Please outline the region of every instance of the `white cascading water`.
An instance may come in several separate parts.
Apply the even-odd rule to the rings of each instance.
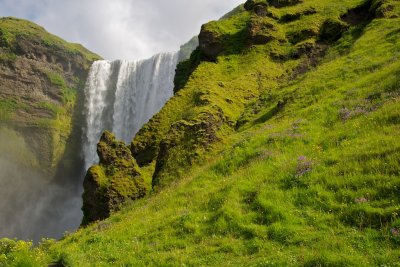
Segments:
[[[163,106],[173,95],[175,69],[178,62],[179,52],[175,53],[163,53],[156,55],[149,59],[138,61],[125,61],[121,60],[113,61],[107,61],[103,60],[94,62],[91,68],[85,87],[85,108],[86,126],[84,130],[83,150],[85,165],[85,169],[98,162],[98,157],[96,151],[96,146],[103,131],[108,130],[112,131],[118,139],[121,139],[126,142],[130,142],[143,125],[156,113],[160,110]]]

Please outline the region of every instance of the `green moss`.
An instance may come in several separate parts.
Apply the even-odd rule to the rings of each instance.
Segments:
[[[60,74],[53,72],[48,71],[48,72],[45,73],[47,77],[51,83],[52,84],[61,88],[66,88],[67,86],[67,85],[64,79]]]
[[[62,112],[62,108],[59,105],[47,102],[41,102],[36,105],[40,108],[45,109],[52,112],[54,115]]]
[[[148,185],[143,178],[135,160],[128,149],[123,142],[117,140],[109,131],[104,132],[98,145],[97,150],[100,160],[100,164],[91,167],[87,173],[84,182],[83,207],[84,218],[81,224],[86,225],[95,221],[109,217],[111,213],[120,209],[126,201],[142,198],[147,194]]]
[[[11,119],[13,112],[17,109],[18,105],[16,101],[7,99],[0,99],[0,121],[6,121],[10,119]]]
[[[102,190],[106,189],[108,185],[109,182],[104,170],[100,165],[95,165],[88,170],[88,171],[93,178]]]
[[[301,36],[298,42],[284,44],[287,48],[279,50],[277,43],[248,46],[237,54],[220,54],[215,62],[201,61],[187,80],[184,86],[139,133],[132,144],[132,149],[143,161],[147,175],[154,170],[163,188],[144,199],[136,201],[107,220],[81,230],[52,245],[49,252],[53,262],[68,258],[68,265],[122,265],[257,266],[397,266],[399,251],[400,183],[399,179],[400,163],[399,125],[400,119],[399,89],[400,19],[386,17],[373,20],[361,28],[352,25],[338,41],[327,41],[328,46],[324,54],[319,54],[317,63],[304,70],[303,65],[313,59],[307,52],[297,58],[285,57],[278,60],[271,57],[271,49],[285,53],[318,45],[317,37]],[[302,17],[298,20],[279,24],[286,36],[312,26],[319,30],[326,19],[336,19],[365,1],[324,1],[314,0],[291,6],[269,7],[280,15],[314,5],[317,14]],[[207,142],[210,136],[217,137],[214,142]],[[122,182],[121,187],[131,186]],[[395,5],[397,1],[386,2]]]
[[[268,3],[273,6],[278,7],[292,6],[298,4],[302,2],[302,0],[267,0]]]
[[[6,122],[12,120],[13,116],[14,116],[16,111],[19,110],[26,110],[29,108],[28,105],[16,99],[12,98],[0,98],[0,122]]]
[[[49,47],[59,47],[66,50],[72,54],[80,54],[84,56],[87,60],[92,61],[100,59],[99,56],[91,52],[82,46],[78,44],[69,43],[58,37],[47,32],[44,28],[37,25],[31,22],[26,20],[9,17],[0,18],[0,43],[2,47],[5,47],[13,51],[15,50],[16,38],[19,36],[36,37],[40,39],[43,43]]]

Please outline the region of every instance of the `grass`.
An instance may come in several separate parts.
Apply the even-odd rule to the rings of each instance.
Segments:
[[[308,71],[295,76],[289,75],[302,63],[301,59],[273,60],[268,53],[274,44],[247,47],[238,54],[221,54],[216,62],[201,62],[180,91],[141,131],[133,144],[143,150],[148,146],[157,147],[160,142],[170,146],[162,166],[163,187],[145,198],[129,204],[106,220],[81,229],[54,243],[47,241],[19,258],[43,265],[50,262],[60,262],[68,266],[348,266],[399,266],[400,246],[400,200],[399,196],[400,178],[400,101],[400,20],[396,18],[379,18],[364,26],[353,26],[336,42],[331,45],[316,66],[309,66]],[[362,1],[305,1],[301,5],[275,9],[275,13],[295,12],[312,3],[323,14],[340,14],[343,10],[360,5]],[[214,115],[223,114],[221,127],[216,130],[218,140],[204,146],[192,141],[205,141],[197,131],[185,132],[198,124],[206,113]],[[146,179],[153,174],[155,164],[159,164],[160,156],[148,165],[144,162]],[[281,28],[287,33],[294,30],[290,23]],[[18,252],[5,254],[15,258]]]

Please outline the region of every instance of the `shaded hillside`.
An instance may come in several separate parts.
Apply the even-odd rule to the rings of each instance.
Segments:
[[[31,249],[29,244],[3,240],[3,247],[20,249],[2,249],[6,262],[40,264],[55,262],[69,266],[130,266],[379,266],[398,266],[400,251],[399,185],[400,167],[399,127],[400,119],[400,2],[393,0],[384,1],[342,0],[330,1],[308,0],[250,1],[225,19],[204,25],[199,36],[200,45],[187,62],[181,63],[177,70],[179,87],[176,94],[166,105],[138,134],[129,147],[141,169],[145,182],[150,180],[155,191],[149,196],[126,204],[121,211],[111,214],[110,218],[81,229],[57,242],[47,241],[37,248]],[[102,168],[113,168],[112,164],[103,164]]]

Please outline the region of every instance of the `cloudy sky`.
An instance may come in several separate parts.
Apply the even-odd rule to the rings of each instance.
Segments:
[[[78,42],[107,59],[140,59],[149,57],[157,52],[177,50],[181,45],[199,32],[201,24],[213,19],[217,19],[244,1],[245,0],[0,0],[0,16],[12,16],[31,20],[46,28],[49,32],[53,33],[71,42]]]

